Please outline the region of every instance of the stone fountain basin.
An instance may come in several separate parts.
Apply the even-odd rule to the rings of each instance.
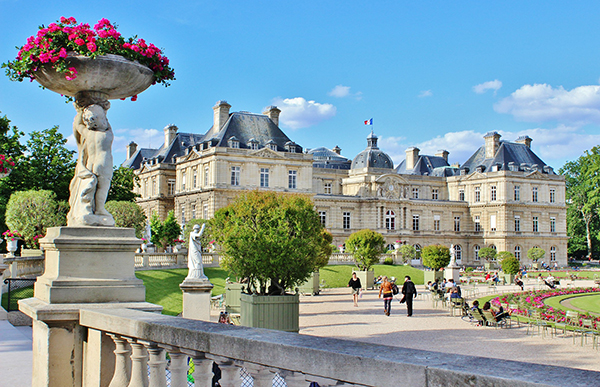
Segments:
[[[48,65],[42,67],[35,74],[35,78],[43,87],[64,95],[74,97],[80,92],[87,91],[92,91],[104,93],[107,99],[121,99],[136,95],[147,89],[154,81],[153,72],[147,67],[117,55],[107,54],[93,59],[87,56],[73,55],[66,58],[69,67],[74,67],[78,70],[77,77],[73,80],[66,80],[65,74],[57,72]]]

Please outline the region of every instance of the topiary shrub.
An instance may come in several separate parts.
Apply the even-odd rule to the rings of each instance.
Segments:
[[[432,269],[437,270],[441,268],[446,267],[450,262],[450,252],[448,247],[441,245],[430,245],[423,248],[422,253],[423,265]]]
[[[504,273],[514,275],[518,273],[520,269],[520,263],[516,257],[510,253],[508,252],[504,252],[509,254],[503,259],[502,258],[501,264],[502,270]]]
[[[541,259],[543,259],[545,255],[545,251],[542,249],[538,247],[531,247],[527,252],[527,256],[532,262],[536,262]]]
[[[393,265],[394,261],[393,263],[393,258],[389,257],[386,257],[383,262],[384,265]]]
[[[385,244],[383,236],[379,233],[368,229],[364,229],[351,234],[349,238],[346,241],[346,251],[352,255],[359,270],[363,271],[367,271],[375,264],[379,262],[379,258],[385,248]]]

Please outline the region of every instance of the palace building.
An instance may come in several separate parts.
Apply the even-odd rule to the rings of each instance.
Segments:
[[[333,233],[335,245],[341,245],[352,232],[368,228],[382,233],[391,249],[400,242],[414,245],[419,252],[423,246],[434,244],[455,245],[458,264],[480,267],[479,249],[485,247],[509,252],[528,265],[527,252],[531,247],[540,247],[546,251],[545,262],[557,262],[561,267],[567,263],[565,180],[530,150],[531,138],[524,136],[513,142],[503,141],[497,132],[486,133],[482,146],[461,165],[448,165],[448,151],[442,150],[433,155],[424,155],[415,147],[407,149],[405,160],[395,167],[391,158],[378,148],[376,135],[372,133],[367,137],[367,147],[351,160],[342,156],[340,147],[305,149],[295,143],[279,128],[279,109],[273,105],[261,114],[230,111],[231,105],[221,100],[214,107],[214,124],[205,134],[180,133],[174,124],[164,128],[165,142],[159,149],[138,148],[134,142],[129,144],[124,165],[133,169],[140,179],[138,203],[149,218],[153,212],[164,218],[172,209],[181,225],[195,218],[210,219],[215,211],[231,202],[241,191],[254,189],[307,194],[312,197],[323,225]]]

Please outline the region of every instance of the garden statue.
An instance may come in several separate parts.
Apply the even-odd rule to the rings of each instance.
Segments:
[[[203,224],[201,228],[197,223],[193,228],[193,230],[189,236],[188,266],[189,271],[186,280],[190,279],[209,280],[203,272],[202,255],[201,238],[205,229],[205,224]]]
[[[448,267],[452,267],[456,266],[456,251],[454,246],[456,245],[452,244],[450,248],[450,262],[448,266]]]

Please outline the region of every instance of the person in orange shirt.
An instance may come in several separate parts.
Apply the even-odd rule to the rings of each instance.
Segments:
[[[391,312],[391,305],[393,297],[393,284],[388,281],[388,277],[384,275],[383,281],[380,287],[379,298],[383,295],[384,305],[384,314],[389,316]]]

